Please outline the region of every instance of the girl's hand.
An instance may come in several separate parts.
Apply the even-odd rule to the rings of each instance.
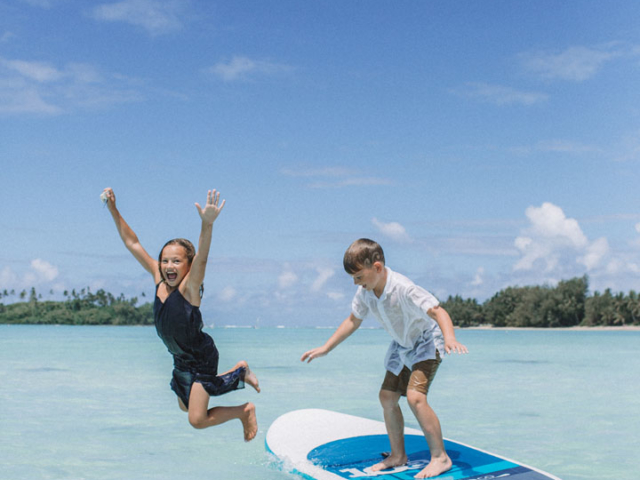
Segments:
[[[116,206],[116,199],[115,194],[112,189],[108,187],[103,190],[101,197],[102,198],[107,200],[105,202],[110,211]]]
[[[213,224],[222,210],[227,200],[223,200],[222,203],[219,203],[220,193],[215,190],[208,190],[207,203],[203,209],[198,203],[194,203],[202,220],[202,221],[211,224]]]

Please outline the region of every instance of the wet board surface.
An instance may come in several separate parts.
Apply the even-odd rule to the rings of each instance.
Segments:
[[[382,454],[390,449],[385,427],[383,422],[321,409],[307,409],[289,412],[276,419],[267,432],[266,449],[278,459],[280,467],[285,471],[295,473],[307,479],[318,480],[329,480],[377,478],[381,480],[411,479],[429,463],[430,456],[424,436],[420,430],[405,427],[405,447],[410,461],[404,466],[378,472],[370,472],[368,468],[382,460]],[[452,469],[435,478],[442,480],[487,480],[491,479],[514,480],[561,480],[555,476],[517,462],[446,438],[445,447],[453,463]]]

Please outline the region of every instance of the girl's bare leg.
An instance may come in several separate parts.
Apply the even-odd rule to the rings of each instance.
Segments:
[[[201,429],[221,424],[234,419],[239,419],[243,425],[245,441],[250,441],[256,436],[258,429],[255,411],[255,406],[250,402],[245,404],[231,407],[220,406],[209,409],[208,406],[210,397],[203,387],[200,383],[194,383],[192,387],[189,399],[189,407],[188,414],[190,423],[194,428]]]
[[[251,371],[247,362],[243,360],[235,365],[232,369],[220,375],[223,375],[234,371],[243,366],[246,369],[244,382],[254,388],[258,393],[261,391],[259,386],[259,382],[255,374]]]

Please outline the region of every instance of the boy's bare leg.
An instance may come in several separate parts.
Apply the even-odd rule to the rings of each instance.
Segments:
[[[385,423],[390,442],[391,450],[391,454],[381,462],[376,464],[371,467],[371,471],[378,471],[404,465],[407,463],[407,456],[405,451],[404,438],[404,421],[401,409],[398,402],[401,396],[399,393],[385,390],[381,390],[379,396],[383,409]]]
[[[434,411],[429,405],[425,394],[414,390],[407,390],[407,400],[423,431],[431,454],[431,461],[426,467],[415,476],[415,478],[428,478],[437,476],[449,470],[452,466],[452,462],[446,452],[444,445],[440,422]]]
[[[244,431],[244,438],[247,442],[255,438],[258,431],[257,421],[255,411],[255,406],[249,402],[242,405],[231,407],[220,406],[208,409],[209,396],[200,383],[194,383],[192,387],[189,399],[189,407],[188,414],[190,423],[194,428],[201,429],[221,424],[234,419],[238,419],[242,422]]]

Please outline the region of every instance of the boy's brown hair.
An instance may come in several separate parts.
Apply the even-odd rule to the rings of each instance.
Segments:
[[[364,268],[370,268],[375,262],[379,262],[383,265],[385,265],[384,253],[381,246],[377,242],[362,237],[351,244],[345,253],[343,260],[343,265],[345,270],[348,274],[352,275]]]

